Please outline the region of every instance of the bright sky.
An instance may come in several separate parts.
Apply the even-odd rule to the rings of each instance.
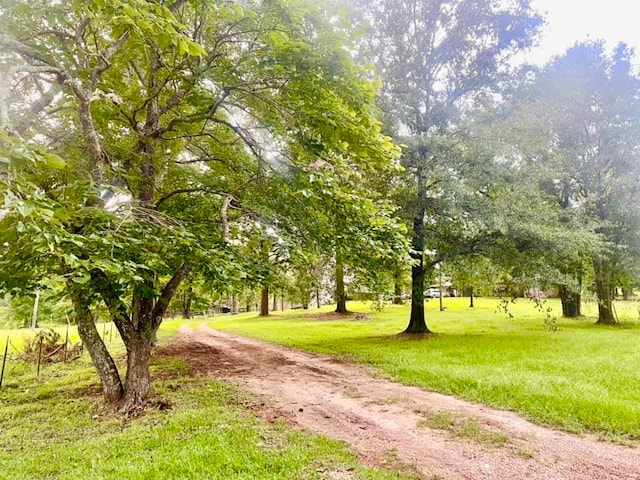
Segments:
[[[603,39],[607,42],[607,47],[611,48],[621,41],[635,47],[636,51],[636,64],[640,63],[640,0],[532,0],[532,6],[542,13],[547,12],[547,30],[543,35],[540,47],[529,54],[529,59],[537,63],[542,63],[553,56],[562,53],[577,41]]]

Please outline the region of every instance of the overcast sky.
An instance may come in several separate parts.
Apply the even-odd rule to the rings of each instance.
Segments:
[[[636,48],[636,64],[640,64],[640,0],[532,0],[532,6],[541,12],[547,12],[547,30],[544,34],[540,47],[531,53],[530,59],[536,62],[542,63],[554,55],[562,53],[577,41],[589,39],[605,39],[609,48],[615,46],[618,42],[623,41]]]

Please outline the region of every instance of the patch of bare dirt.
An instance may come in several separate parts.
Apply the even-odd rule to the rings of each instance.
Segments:
[[[182,329],[180,337],[171,345],[170,351],[184,355],[197,373],[227,380],[248,390],[263,400],[254,406],[268,419],[282,418],[295,425],[347,442],[363,461],[371,465],[409,470],[426,479],[457,480],[465,479],[532,480],[640,480],[640,448],[600,442],[593,436],[582,437],[534,425],[518,415],[374,377],[371,370],[364,367],[341,363],[327,356],[311,354],[214,330],[201,325],[197,330]]]

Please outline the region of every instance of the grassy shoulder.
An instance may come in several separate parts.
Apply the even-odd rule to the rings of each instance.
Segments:
[[[341,443],[291,429],[282,423],[271,424],[259,419],[248,406],[254,402],[243,393],[224,383],[190,376],[188,367],[183,359],[164,355],[156,356],[153,362],[154,390],[152,406],[145,414],[135,418],[124,417],[103,404],[95,374],[86,354],[80,359],[66,364],[47,365],[36,378],[34,366],[13,360],[9,366],[11,371],[0,391],[0,479],[95,479],[116,478],[139,479],[328,479],[332,478],[391,479],[412,478],[397,472],[373,470],[362,467]],[[162,336],[170,335],[180,322],[168,322]]]
[[[532,420],[574,432],[592,431],[604,438],[622,442],[640,439],[640,364],[638,303],[616,304],[623,324],[618,327],[595,326],[595,319],[588,316],[577,320],[558,320],[558,332],[549,332],[544,325],[545,315],[524,299],[508,306],[512,318],[497,310],[498,299],[477,299],[475,309],[468,308],[468,299],[446,299],[445,312],[438,312],[438,300],[427,302],[427,319],[430,329],[439,333],[425,338],[397,337],[408,321],[408,306],[390,306],[380,313],[371,312],[366,304],[351,303],[349,309],[367,313],[369,320],[350,318],[335,319],[312,312],[278,312],[269,318],[261,319],[252,314],[211,318],[208,324],[214,327],[312,351],[325,353],[376,366],[382,373],[405,383],[520,412]],[[559,302],[550,299],[545,306],[552,308],[552,315],[559,316]],[[595,314],[596,305],[586,305],[586,314]]]

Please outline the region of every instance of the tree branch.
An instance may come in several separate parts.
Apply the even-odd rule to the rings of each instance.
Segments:
[[[162,320],[162,318],[170,302],[181,283],[193,269],[193,264],[189,263],[184,263],[178,270],[169,281],[164,288],[153,309],[151,315],[151,321],[152,331],[157,330]]]
[[[106,305],[117,328],[126,343],[131,336],[131,318],[125,304],[120,298],[113,287],[112,283],[104,272],[98,268],[94,268],[91,272],[91,276],[92,282],[98,292]]]
[[[193,193],[204,193],[221,196],[224,196],[228,194],[227,192],[211,189],[200,187],[189,188],[179,189],[171,192],[160,198],[157,202],[155,206],[156,210],[159,210],[160,206],[165,202],[171,198],[178,195],[182,194]]]

